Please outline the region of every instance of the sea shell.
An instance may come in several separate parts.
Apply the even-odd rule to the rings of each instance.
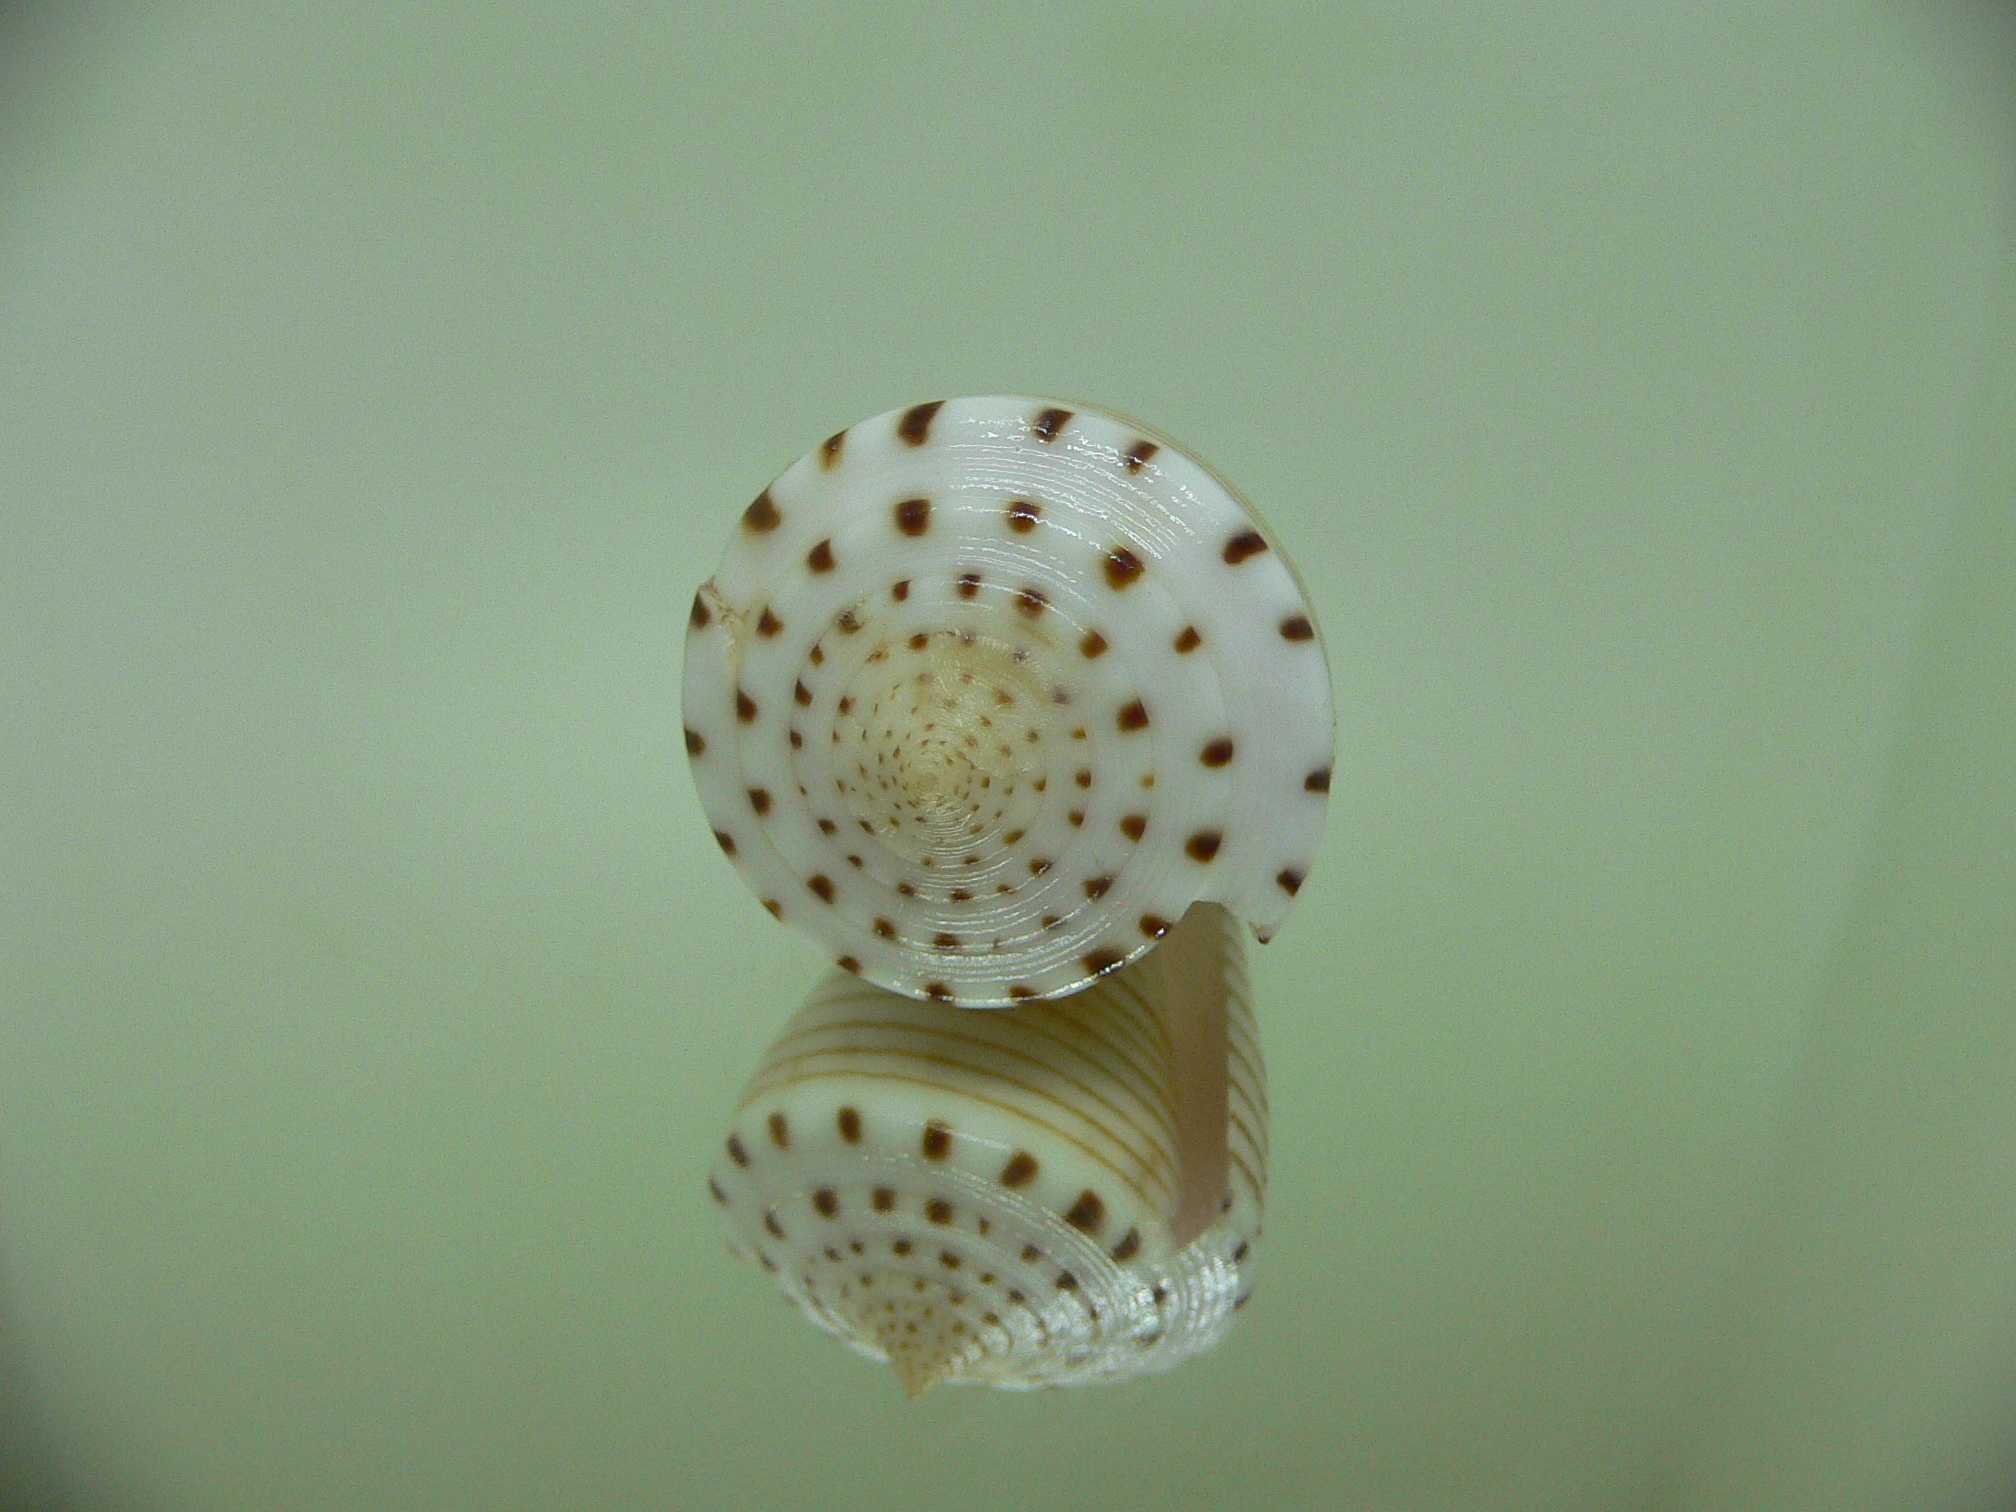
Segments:
[[[1239,921],[1267,940],[1302,887],[1321,835],[1335,739],[1327,666],[1315,617],[1277,541],[1230,488],[1168,439],[1090,408],[1020,397],[916,404],[833,435],[758,495],[690,611],[685,680],[686,744],[715,838],[772,913],[817,939],[837,963],[751,1078],[709,1184],[737,1251],[765,1266],[812,1321],[893,1368],[911,1395],[941,1380],[1022,1388],[1115,1379],[1168,1368],[1216,1342],[1249,1292],[1265,1187],[1266,1095]]]
[[[1236,922],[1219,906],[1198,904],[1157,950],[1069,998],[976,1015],[890,993],[838,971],[830,974],[768,1052],[744,1093],[708,1187],[728,1218],[733,1248],[764,1266],[812,1321],[866,1355],[889,1362],[912,1397],[938,1381],[1020,1388],[1111,1380],[1167,1369],[1215,1343],[1250,1292],[1265,1191],[1266,1111],[1264,1076]]]
[[[1066,995],[1141,955],[1198,901],[1220,902],[1267,940],[1305,882],[1321,835],[1335,739],[1328,670],[1315,616],[1276,539],[1229,486],[1166,437],[1087,406],[998,396],[917,404],[840,431],[789,468],[744,511],[718,570],[693,599],[686,651],[683,718],[695,783],[717,841],[770,912],[813,937],[841,968],[897,993],[975,1007]]]

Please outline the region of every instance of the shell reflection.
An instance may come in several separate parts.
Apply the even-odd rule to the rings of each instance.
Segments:
[[[734,1249],[764,1266],[812,1321],[869,1357],[889,1362],[912,1397],[941,1381],[1018,1388],[1120,1379],[1167,1369],[1218,1341],[1248,1294],[1265,1193],[1266,1107],[1264,1075],[1237,921],[1217,905],[1197,904],[1155,951],[1067,998],[985,1013],[960,1012],[885,991],[842,971],[827,977],[765,1055],[742,1097],[709,1187],[726,1214]]]

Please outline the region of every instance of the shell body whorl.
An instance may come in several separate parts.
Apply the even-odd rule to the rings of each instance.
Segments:
[[[811,1320],[870,1357],[889,1360],[911,1396],[940,1381],[1017,1388],[1111,1380],[1167,1369],[1215,1343],[1249,1293],[1265,1194],[1266,1092],[1237,926],[1221,908],[1200,904],[1171,937],[1178,950],[1137,961],[1070,998],[975,1016],[890,993],[835,971],[773,1044],[745,1091],[709,1184],[739,1252],[763,1265]],[[1208,1010],[1186,1024],[1171,1021],[1170,969]],[[1214,1078],[1178,1069],[1186,1054],[1218,1071]]]
[[[746,510],[716,574],[696,595],[689,623],[684,694],[687,745],[703,806],[720,845],[772,913],[810,934],[843,969],[905,996],[988,1007],[1069,994],[1147,951],[1196,900],[1220,902],[1265,939],[1284,917],[1314,858],[1328,793],[1334,726],[1326,660],[1314,615],[1277,543],[1233,491],[1173,443],[1099,411],[1035,398],[956,399],[887,413],[839,433],[788,469]]]

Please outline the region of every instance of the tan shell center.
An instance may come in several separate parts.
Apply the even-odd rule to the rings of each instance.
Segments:
[[[834,769],[847,810],[894,853],[919,866],[958,865],[982,840],[1030,825],[1038,811],[1047,771],[1049,698],[1020,650],[973,633],[941,631],[879,646],[849,680],[835,720]]]

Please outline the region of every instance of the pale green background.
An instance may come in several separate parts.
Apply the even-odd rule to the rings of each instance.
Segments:
[[[24,1505],[139,1508],[1497,1508],[1986,1507],[2016,1488],[2016,1079],[2010,668],[2016,661],[2016,37],[2008,7],[1923,4],[702,7],[316,3],[0,7],[0,1487]],[[1273,1188],[1258,1296],[1223,1350],[1172,1378],[1028,1398],[946,1390],[912,1406],[726,1257],[700,1182],[740,1078],[821,964],[750,899],[706,837],[675,742],[682,612],[741,505],[794,455],[845,422],[924,397],[1005,390],[1080,396],[1166,427],[1249,491],[1294,550],[1326,627],[1342,719],[1331,827],[1295,917],[1256,964],[1275,1109]]]

